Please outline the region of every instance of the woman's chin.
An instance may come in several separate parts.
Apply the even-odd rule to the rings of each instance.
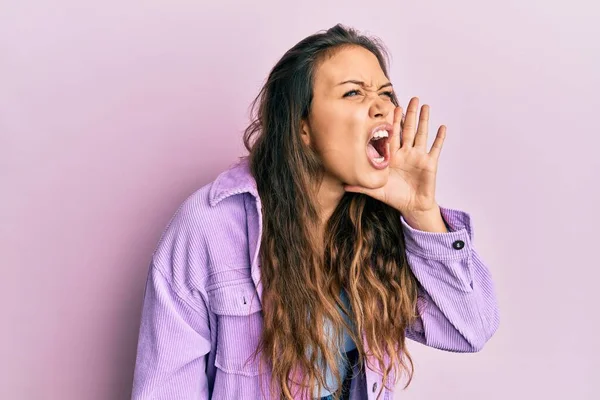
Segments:
[[[388,181],[389,175],[387,170],[371,171],[360,176],[358,185],[370,189],[377,189],[382,187],[386,185]]]

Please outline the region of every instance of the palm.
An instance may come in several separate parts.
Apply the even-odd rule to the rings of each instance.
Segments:
[[[410,151],[400,148],[392,157],[388,182],[383,188],[387,204],[393,205],[399,209],[404,210],[427,210],[432,208],[435,204],[435,183],[437,168],[437,163],[432,163],[430,158],[427,154]]]
[[[426,152],[429,111],[429,107],[425,104],[421,110],[418,127],[416,127],[418,101],[416,97],[411,99],[408,106],[405,120],[401,131],[401,121],[402,111],[400,107],[395,110],[394,121],[394,132],[390,141],[391,156],[389,168],[389,179],[385,185],[377,189],[371,189],[356,187],[350,187],[346,189],[367,194],[403,212],[426,211],[431,209],[436,205],[435,196],[435,189],[438,161],[446,129],[444,125],[440,126],[437,135],[430,152]],[[402,143],[400,147],[400,132],[402,132]]]

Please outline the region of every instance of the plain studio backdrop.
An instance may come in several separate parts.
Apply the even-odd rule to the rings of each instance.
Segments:
[[[447,136],[440,162],[436,197],[441,205],[465,210],[473,216],[476,247],[495,277],[501,315],[500,329],[480,354],[453,354],[410,343],[416,369],[413,384],[397,399],[598,399],[600,302],[599,133],[600,10],[596,2],[531,0],[295,1],[150,0],[146,1],[0,0],[0,317],[0,398],[10,400],[124,400],[130,397],[142,299],[150,257],[164,227],[182,201],[244,154],[241,137],[248,120],[248,108],[274,63],[301,38],[340,22],[381,38],[392,55],[390,75],[404,108],[412,95],[431,106],[430,145],[439,125],[447,124]]]

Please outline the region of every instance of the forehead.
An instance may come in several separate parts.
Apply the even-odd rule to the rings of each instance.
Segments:
[[[372,86],[376,88],[388,81],[375,55],[365,48],[357,46],[343,48],[336,51],[333,56],[325,59],[316,70],[314,79],[315,87],[326,88],[330,88],[346,80],[352,79],[362,81],[369,87]]]

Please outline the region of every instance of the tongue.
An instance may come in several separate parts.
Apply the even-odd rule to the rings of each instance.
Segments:
[[[368,156],[372,159],[380,158],[381,156],[379,153],[372,144],[373,143],[369,143],[367,148],[367,152]]]

